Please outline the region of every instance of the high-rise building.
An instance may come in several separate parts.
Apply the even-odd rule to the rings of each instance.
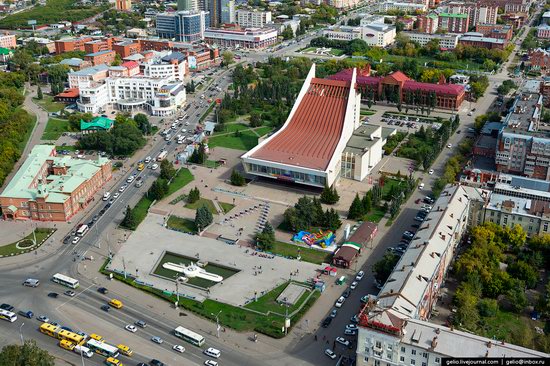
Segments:
[[[222,24],[232,24],[236,22],[235,11],[235,0],[208,0],[208,10],[210,13],[210,27],[218,27]]]
[[[116,9],[122,11],[130,11],[132,6],[131,0],[116,0]]]
[[[177,10],[180,11],[198,11],[199,9],[199,4],[198,0],[178,0],[177,3]],[[204,10],[202,9],[201,9],[199,10]]]
[[[157,24],[156,22],[157,35],[162,38],[174,39],[181,42],[193,42],[203,39],[206,26],[210,23],[209,16],[209,12],[199,11],[180,11],[173,13],[162,13],[157,15]]]
[[[247,28],[263,28],[267,24],[272,22],[272,15],[270,11],[253,11],[241,9],[236,11],[237,24],[242,27]]]

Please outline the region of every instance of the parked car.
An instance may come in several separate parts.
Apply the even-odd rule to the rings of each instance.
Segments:
[[[0,305],[0,309],[1,309],[12,312],[14,310],[14,306],[11,305],[6,303],[4,303]]]
[[[346,298],[344,296],[340,296],[342,297],[339,297],[335,304],[335,307],[340,308],[343,304],[344,303]]]
[[[336,342],[347,347],[351,346],[350,345],[350,341],[349,341],[342,337],[336,337]]]
[[[72,244],[76,244],[80,241],[80,237],[74,237],[71,242]]]
[[[359,322],[359,318],[357,314],[356,314],[352,316],[350,320],[351,322],[355,324]]]
[[[346,324],[346,329],[353,330],[357,331],[358,330],[358,326],[355,324],[348,324],[347,326]]]
[[[351,293],[351,290],[350,289],[346,289],[342,295],[344,298],[348,298]]]
[[[355,279],[357,280],[355,281],[361,281],[363,279],[364,275],[364,271],[359,271],[357,274]]]
[[[337,314],[337,309],[333,309],[330,314],[329,316],[332,318],[335,318]]]
[[[352,290],[355,290],[357,287],[358,283],[357,281],[353,281],[350,286],[351,291]]]
[[[329,315],[329,317],[325,318],[322,323],[322,327],[325,328],[326,328],[331,324],[333,317],[332,319]]]
[[[53,298],[57,298],[59,295],[60,294],[53,292],[49,292],[47,296]]]
[[[350,336],[354,336],[357,335],[357,331],[355,330],[346,329],[344,332],[344,335]]]
[[[330,349],[326,349],[324,353],[330,358],[334,360],[335,358],[336,360],[337,355]]]

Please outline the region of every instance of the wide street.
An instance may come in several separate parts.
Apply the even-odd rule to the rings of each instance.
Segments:
[[[103,335],[110,344],[126,344],[133,348],[132,364],[156,358],[171,365],[201,365],[206,358],[199,349],[176,338],[170,333],[178,325],[186,325],[188,321],[184,315],[178,318],[178,311],[162,301],[118,283],[109,286],[109,280],[95,271],[87,270],[87,259],[77,267],[76,263],[91,255],[97,261],[109,254],[109,249],[114,252],[120,243],[111,235],[122,218],[127,205],[133,206],[147,190],[158,174],[158,170],[145,169],[137,174],[145,179],[143,186],[138,188],[131,183],[97,221],[88,234],[76,245],[56,243],[60,248],[46,257],[27,255],[21,257],[22,264],[5,266],[0,269],[0,298],[2,303],[12,304],[18,310],[32,310],[36,315],[46,315],[52,320],[76,330]],[[364,270],[366,275],[349,297],[330,326],[326,329],[318,326],[322,319],[311,320],[311,329],[319,328],[316,342],[313,334],[304,337],[293,344],[289,355],[283,349],[263,357],[254,357],[209,334],[202,333],[207,339],[206,345],[221,349],[223,365],[332,365],[336,362],[328,359],[323,353],[325,348],[332,348],[334,337],[343,335],[343,330],[360,306],[359,298],[366,294],[376,294],[371,268],[384,254],[387,248],[398,243],[404,230],[412,230],[413,219],[420,207],[413,202],[428,195],[435,179],[442,173],[446,162],[465,135],[465,129],[473,126],[475,115],[487,111],[496,98],[496,88],[506,78],[507,63],[499,73],[489,76],[490,84],[484,96],[470,106],[478,111],[472,116],[467,115],[470,105],[467,101],[459,113],[461,123],[459,129],[463,132],[453,134],[450,139],[451,149],[444,148],[432,166],[436,174],[416,172],[415,176],[425,184],[424,190],[416,190],[404,205],[399,216],[390,228],[381,228],[382,234],[375,240],[373,249],[364,251],[356,270]],[[79,355],[60,349],[55,340],[37,331],[40,322],[35,319],[27,319],[20,316],[15,323],[0,322],[0,347],[28,338],[36,339],[39,345],[59,357],[59,364],[77,364],[100,365],[104,359],[96,355],[92,359],[81,360]],[[212,77],[222,90],[208,92],[204,89],[188,100],[189,126],[179,127],[193,131],[209,103],[199,103],[202,92],[212,99],[222,96],[230,83],[229,70],[220,70]],[[313,36],[309,35],[298,42],[276,51],[248,53],[241,60],[247,62],[258,61],[270,56],[285,56],[305,47]],[[71,298],[62,294],[66,289],[50,281],[51,276],[57,271],[79,279],[81,284],[76,296]],[[168,145],[159,135],[148,150],[140,153],[133,160],[143,159],[147,156],[156,157],[164,147],[169,153],[169,158],[173,160],[177,144]],[[102,311],[99,307],[112,298],[123,298],[124,306],[121,310]],[[125,184],[126,178],[137,171],[127,162],[120,173],[116,173],[114,177],[119,183],[115,187]],[[81,222],[88,222],[103,209],[105,202],[99,198],[103,192],[98,192],[95,205]],[[133,333],[125,331],[122,327],[139,319],[148,323],[148,327]],[[30,277],[39,279],[42,283],[38,288],[22,287],[21,282]],[[355,348],[348,350],[336,345],[335,353],[353,355]],[[175,344],[181,344],[187,349],[182,355],[170,349]],[[161,346],[150,342],[151,336],[161,336],[165,341]],[[107,296],[97,292],[98,286],[108,287],[111,291]],[[57,300],[46,296],[50,292],[60,293]],[[63,240],[63,232],[55,235],[56,242]],[[120,356],[125,365],[129,360],[126,356]],[[165,119],[164,124],[169,125],[172,120]],[[522,38],[529,32],[527,26]]]

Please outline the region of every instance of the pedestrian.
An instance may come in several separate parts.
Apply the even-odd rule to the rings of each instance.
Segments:
[[[315,335],[314,338],[315,341],[317,341],[317,335]]]

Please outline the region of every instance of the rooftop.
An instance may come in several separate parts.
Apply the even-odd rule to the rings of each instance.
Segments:
[[[70,73],[70,75],[83,76],[91,76],[97,74],[97,73],[107,71],[109,68],[109,66],[105,64],[101,64],[94,66]]]
[[[522,135],[528,135],[533,137],[550,138],[550,127],[545,123],[540,123],[542,101],[543,96],[537,93],[523,92],[517,96],[509,113],[506,117],[503,123],[504,128],[503,131],[511,136],[517,135],[518,137]]]
[[[342,133],[350,89],[350,82],[313,78],[303,98],[291,118],[280,132],[276,134],[249,157],[284,164],[324,171],[332,158]]]
[[[456,13],[439,13],[440,18],[441,17],[445,17],[458,18],[466,19],[468,18],[468,14]]]
[[[353,132],[353,134],[349,140],[344,151],[353,154],[358,155],[362,155],[368,152],[369,150],[380,138],[379,136],[381,131],[381,127],[376,125],[362,125]]]
[[[101,51],[93,53],[91,53],[84,56],[93,57],[98,56],[110,53],[111,53],[115,52],[111,50],[104,50],[106,51]]]
[[[79,58],[69,58],[61,61],[60,62],[61,65],[66,65],[71,66],[78,67],[85,61]]]
[[[89,122],[82,120],[80,120],[80,127],[81,131],[86,130],[99,130],[97,129],[109,130],[113,125],[114,121],[108,118],[104,117],[96,117]]]
[[[460,41],[479,42],[483,42],[495,44],[504,44],[506,40],[502,39],[492,38],[488,37],[468,36],[464,36],[460,38]]]

